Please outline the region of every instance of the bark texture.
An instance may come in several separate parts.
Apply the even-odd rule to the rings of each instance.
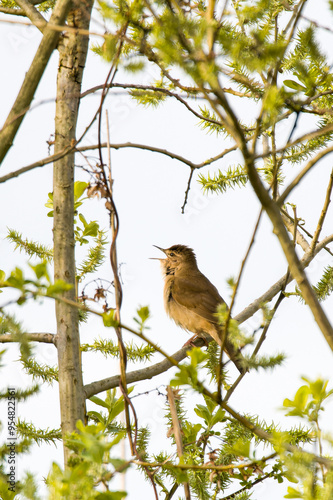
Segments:
[[[78,322],[78,310],[63,302],[58,301],[56,305],[58,359],[59,371],[59,386],[62,430],[63,436],[76,429],[76,423],[78,419],[85,420],[85,404],[80,357],[80,344]],[[59,45],[59,64],[57,84],[57,97],[55,127],[55,154],[70,146],[75,139],[75,135],[80,97],[82,76],[88,48],[88,36],[72,32],[66,34]],[[74,217],[74,152],[54,162],[54,261],[55,279],[61,279],[73,285],[72,289],[63,295],[69,299],[76,300],[75,280],[74,229],[73,225]],[[80,1],[74,0],[67,19],[69,25],[80,28],[88,29],[90,21],[93,0]],[[65,463],[67,463],[70,451],[64,446]]]

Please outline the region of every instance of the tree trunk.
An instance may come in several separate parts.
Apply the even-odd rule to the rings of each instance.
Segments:
[[[80,357],[80,344],[78,322],[78,310],[62,302],[57,301],[56,306],[60,404],[61,412],[61,424],[63,437],[77,428],[75,426],[78,419],[84,420],[85,414],[85,404]],[[88,48],[88,36],[73,32],[69,32],[64,35],[59,46],[59,64],[57,84],[57,95],[55,125],[55,153],[59,152],[70,145],[75,139],[76,128],[81,89],[82,76]],[[74,152],[54,163],[54,269],[55,279],[61,279],[73,285],[72,289],[63,295],[69,299],[76,300],[75,275],[74,207]],[[89,28],[93,0],[80,1],[74,0],[67,20],[68,25],[83,29]],[[69,450],[64,446],[65,465],[69,457]]]

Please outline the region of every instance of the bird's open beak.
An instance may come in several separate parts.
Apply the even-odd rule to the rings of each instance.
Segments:
[[[162,248],[158,246],[154,245],[153,246],[165,253],[165,249]]]
[[[155,247],[165,253],[165,249],[162,248],[155,245],[152,245]],[[150,258],[150,260],[165,260],[162,258]]]

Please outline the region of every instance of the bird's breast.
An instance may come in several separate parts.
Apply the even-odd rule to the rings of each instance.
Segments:
[[[192,332],[198,334],[204,332],[210,333],[212,329],[215,330],[211,323],[206,319],[198,315],[192,310],[178,303],[174,300],[172,292],[173,280],[166,280],[164,291],[164,303],[165,309],[170,318],[179,326],[187,331]]]

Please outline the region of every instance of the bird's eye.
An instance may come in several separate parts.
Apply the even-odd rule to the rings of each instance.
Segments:
[[[176,255],[172,252],[168,255],[172,257]]]

